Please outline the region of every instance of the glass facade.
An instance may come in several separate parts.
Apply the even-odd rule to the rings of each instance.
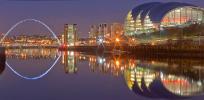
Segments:
[[[199,9],[190,7],[183,7],[181,8],[177,8],[173,10],[172,10],[166,14],[163,18],[161,22],[161,27],[171,27],[181,25],[187,25],[195,23],[202,23],[203,19],[203,11]]]
[[[179,6],[171,5],[166,4],[170,7],[168,7],[162,6],[162,4],[157,7],[156,6],[155,9],[161,7],[164,7],[160,9],[162,10],[151,10],[154,9],[154,8],[150,8],[148,10],[144,7],[145,8],[138,8],[138,11],[136,12],[133,11],[133,10],[129,12],[125,20],[125,26],[124,24],[125,34],[127,36],[136,36],[145,33],[152,33],[158,31],[167,27],[183,27],[188,26],[194,24],[200,24],[204,22],[204,10],[201,8],[193,6],[189,6],[188,4],[180,4],[178,3]]]
[[[147,15],[144,20],[143,27],[144,34],[145,33],[149,33],[154,32],[154,26],[149,16]]]
[[[142,27],[141,14],[139,14],[136,19],[135,24],[135,28],[134,33],[139,34],[143,33]]]
[[[134,21],[132,16],[132,12],[130,11],[127,16],[125,22],[125,26],[124,27],[126,35],[133,35],[135,32],[136,31],[135,26],[135,21]]]
[[[74,46],[77,38],[76,36],[77,32],[77,24],[65,24],[64,28],[63,43],[68,46]]]

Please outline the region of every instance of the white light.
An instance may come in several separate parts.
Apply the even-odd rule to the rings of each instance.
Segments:
[[[102,58],[99,58],[99,63],[102,64],[103,62]]]
[[[70,46],[74,46],[74,43],[71,43]]]
[[[103,39],[99,39],[99,43],[103,43]]]
[[[163,79],[164,77],[163,72],[160,72],[160,78]]]
[[[200,81],[199,81],[196,83],[200,86],[202,86],[202,82]]]
[[[70,55],[73,56],[74,54],[73,50]]]
[[[104,57],[103,62],[105,62],[106,61]]]

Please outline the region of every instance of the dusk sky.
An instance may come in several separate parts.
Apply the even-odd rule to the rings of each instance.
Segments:
[[[203,7],[204,7],[204,0],[0,0],[0,32],[4,33],[8,31],[10,27],[19,21],[24,19],[31,18],[37,19],[42,21],[52,28],[53,31],[58,34],[62,32],[63,32],[63,25],[66,23],[70,24],[75,23],[79,25],[80,37],[84,37],[88,36],[88,32],[90,25],[94,24],[103,23],[108,23],[117,22],[124,23],[124,19],[128,12],[130,10],[134,7],[140,4],[147,2],[153,2],[157,1],[164,2],[171,2],[173,1],[189,3]],[[15,34],[15,30],[18,30],[18,34],[20,32],[31,33],[29,34],[36,33],[40,33],[45,32],[46,29],[40,25],[35,23],[23,23],[25,24],[19,26],[19,27],[13,31]]]

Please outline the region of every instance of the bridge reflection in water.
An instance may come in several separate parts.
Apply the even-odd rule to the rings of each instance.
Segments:
[[[78,70],[79,70],[80,66],[76,66],[81,62],[88,62],[90,71],[94,73],[99,72],[105,74],[112,75],[116,77],[123,76],[126,84],[128,88],[136,94],[139,95],[151,98],[156,98],[154,99],[163,98],[177,99],[180,98],[189,98],[195,96],[201,95],[204,91],[204,60],[200,59],[179,59],[161,58],[163,59],[157,58],[148,58],[136,56],[132,57],[128,55],[119,55],[121,56],[103,54],[101,55],[89,54],[70,51],[66,51],[61,53],[61,61],[60,63],[64,69],[65,74],[77,74]],[[21,59],[25,60],[30,59],[55,59],[57,56],[57,52],[60,52],[56,49],[41,49],[43,50],[32,49],[26,50],[12,49],[10,50],[6,50],[6,55],[7,59]],[[0,58],[0,73],[2,74],[5,68],[5,59]]]

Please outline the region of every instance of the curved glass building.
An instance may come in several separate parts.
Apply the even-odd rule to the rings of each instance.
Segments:
[[[185,3],[173,2],[164,3],[158,2],[152,2],[150,3],[146,3],[138,6],[134,8],[130,11],[129,12],[125,20],[125,24],[124,27],[125,31],[125,35],[128,36],[139,35],[143,33],[151,33],[153,32],[162,30],[167,27],[185,27],[185,26],[197,23],[200,24],[200,23],[204,23],[204,9],[201,8],[197,6]]]

